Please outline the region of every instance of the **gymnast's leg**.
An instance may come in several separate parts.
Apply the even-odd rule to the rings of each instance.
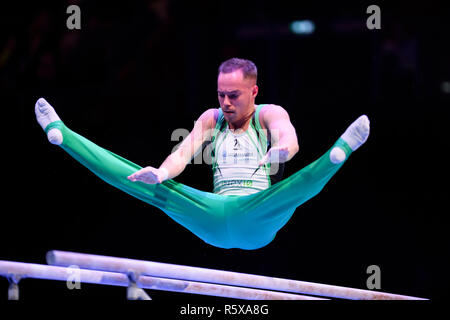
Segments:
[[[147,184],[140,182],[132,182],[126,178],[141,168],[141,167],[97,145],[66,127],[50,104],[45,99],[41,98],[36,102],[35,111],[37,120],[46,133],[49,140],[52,144],[58,145],[78,161],[103,180],[117,188],[143,201],[159,208],[174,220],[208,243],[218,246],[227,246],[223,240],[228,238],[223,222],[223,202],[225,197],[198,190],[172,180],[167,180],[160,184]]]
[[[246,213],[232,219],[233,223],[230,224],[236,238],[246,235],[242,242],[249,241],[246,246],[256,248],[264,246],[274,238],[277,231],[285,225],[291,217],[296,208],[319,193],[336,172],[341,168],[352,152],[359,148],[368,138],[370,127],[369,119],[365,116],[361,116],[349,126],[344,133],[328,151],[318,159],[294,174],[267,189],[252,195],[236,199],[236,209]]]
[[[148,202],[154,195],[155,187],[151,185],[144,187],[138,184],[135,188],[131,188],[133,183],[127,182],[126,176],[141,168],[139,166],[96,145],[87,139],[79,135],[66,127],[50,104],[45,99],[41,98],[36,102],[35,109],[36,116],[38,122],[47,134],[48,140],[53,144],[58,145],[78,161],[102,179],[120,189]]]
[[[306,201],[318,194],[333,176],[342,166],[352,153],[362,145],[367,140],[370,129],[370,121],[364,114],[351,124],[344,133],[328,151],[318,159],[291,176],[285,179],[278,184],[274,185],[271,194],[275,199],[282,198],[285,205],[293,205],[297,207]]]

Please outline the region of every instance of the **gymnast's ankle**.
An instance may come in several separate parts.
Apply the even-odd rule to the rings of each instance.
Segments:
[[[366,115],[362,115],[349,126],[341,137],[341,139],[345,141],[352,151],[354,151],[360,147],[361,145],[365,143],[369,135],[370,129],[370,121]],[[331,151],[329,156],[330,160],[333,164],[338,164],[343,162],[348,156],[342,147],[336,146]],[[351,150],[347,150],[348,152]]]
[[[343,149],[339,147],[335,147],[331,150],[330,155],[330,161],[334,164],[338,164],[342,162],[346,159],[346,155]]]

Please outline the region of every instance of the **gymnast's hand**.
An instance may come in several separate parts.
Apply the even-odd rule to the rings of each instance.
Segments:
[[[167,179],[168,174],[166,169],[165,168],[159,169],[148,166],[148,167],[143,168],[127,177],[130,181],[134,182],[138,181],[143,182],[149,184],[157,184],[161,183],[165,180]]]
[[[261,160],[259,163],[259,167],[267,163],[283,163],[287,161],[288,161],[289,153],[289,148],[287,147],[272,147]]]

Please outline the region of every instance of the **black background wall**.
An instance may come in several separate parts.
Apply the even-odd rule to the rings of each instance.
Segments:
[[[366,29],[368,2],[345,4],[332,2],[236,1],[182,1],[159,0],[136,2],[79,1],[35,2],[14,8],[1,4],[0,75],[2,146],[2,193],[0,259],[45,264],[45,253],[52,249],[92,253],[228,270],[366,289],[367,267],[375,264],[381,268],[381,291],[443,300],[446,278],[445,260],[449,252],[447,209],[443,196],[448,196],[447,177],[447,125],[449,117],[450,85],[448,33],[449,27],[448,11],[438,2],[381,4],[381,30]],[[260,92],[255,103],[274,103],[282,106],[288,111],[299,138],[300,151],[286,166],[285,176],[289,176],[314,160],[327,150],[353,120],[366,113],[371,121],[371,135],[366,144],[358,150],[318,196],[301,206],[271,244],[256,251],[218,249],[206,244],[158,210],[107,185],[57,147],[49,144],[34,115],[34,104],[39,97],[45,97],[71,129],[100,145],[142,166],[159,166],[179,141],[171,141],[171,133],[178,128],[192,129],[194,122],[205,109],[218,106],[216,87],[217,68],[222,61],[235,56],[250,59],[258,66]],[[124,288],[83,285],[81,290],[67,290],[65,283],[27,279],[22,282],[21,299],[30,301],[44,297],[55,300],[105,298],[124,299]],[[175,180],[205,191],[212,191],[212,176],[207,165],[190,165]],[[312,35],[296,35],[289,31],[290,22],[301,19],[313,20],[317,28]],[[66,7],[73,2],[81,7],[81,30],[68,30]],[[171,299],[178,294],[152,291],[153,299]],[[5,300],[8,283],[3,277],[0,281],[0,300]]]

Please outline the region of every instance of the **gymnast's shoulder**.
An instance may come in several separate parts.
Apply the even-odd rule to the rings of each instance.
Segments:
[[[284,121],[289,121],[289,115],[288,113],[282,106],[273,104],[266,104],[262,106],[262,107],[259,114],[259,119],[261,124],[263,128],[268,127],[269,127],[270,123],[273,123],[279,121],[279,120]]]
[[[218,109],[214,108],[210,108],[208,109],[202,113],[196,122],[201,122],[204,129],[209,129],[214,127],[218,118],[219,113]]]

